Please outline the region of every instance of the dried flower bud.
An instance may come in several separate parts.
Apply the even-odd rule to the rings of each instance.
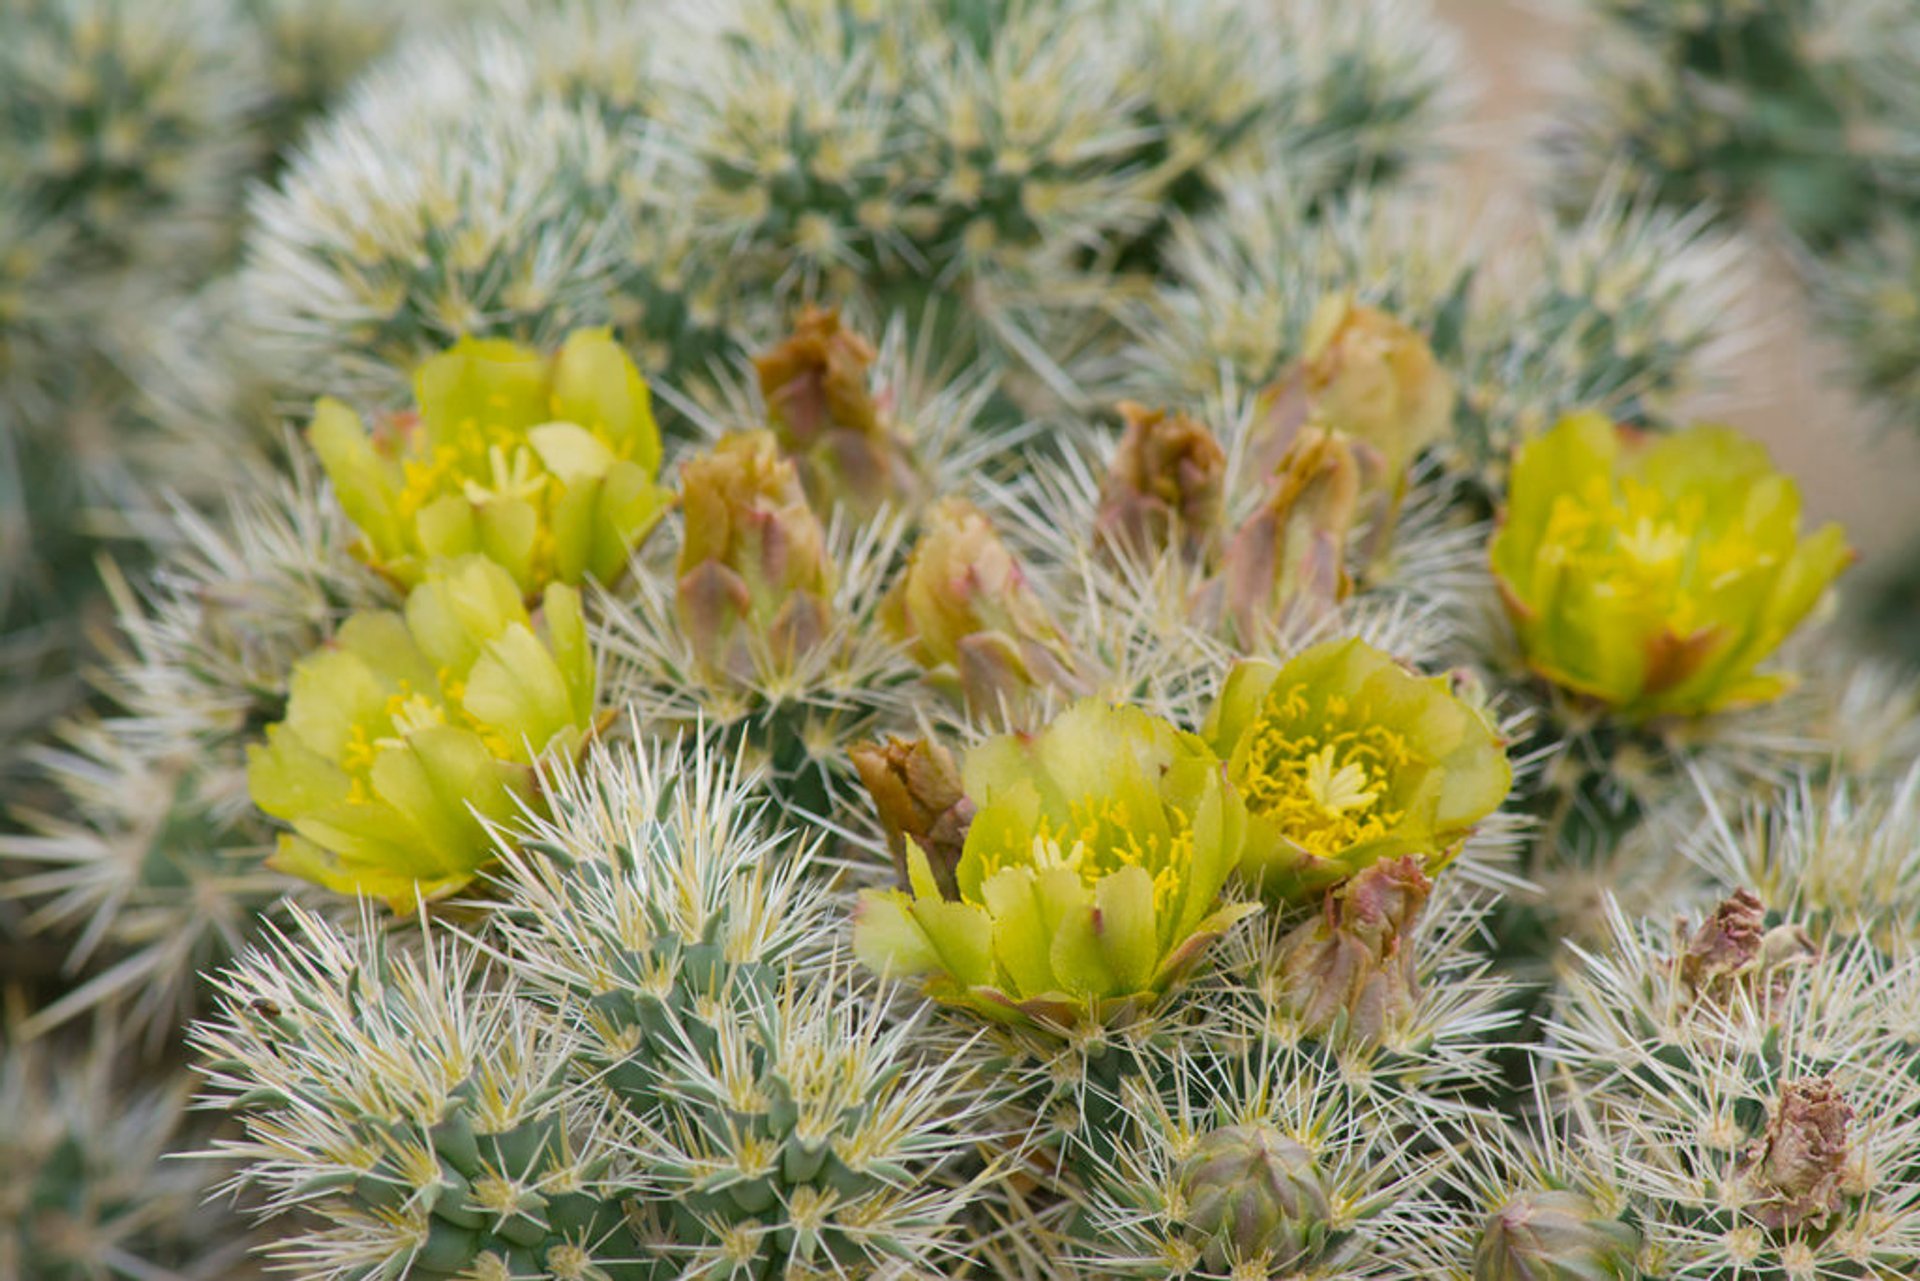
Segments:
[[[1757,896],[1742,889],[1718,905],[1713,913],[1694,930],[1680,949],[1678,965],[1680,981],[1697,995],[1753,974],[1770,974],[1782,967],[1802,962],[1817,955],[1817,947],[1801,927],[1785,923],[1770,930],[1765,925],[1765,908]]]
[[[1306,1031],[1322,1035],[1343,1021],[1348,1033],[1365,1041],[1377,1041],[1392,1023],[1411,1008],[1419,994],[1410,935],[1432,890],[1417,858],[1409,856],[1376,863],[1327,895],[1321,916],[1300,926],[1279,945],[1279,976],[1285,997]]]
[[[1713,914],[1700,924],[1686,943],[1680,964],[1682,980],[1697,990],[1720,978],[1743,972],[1753,965],[1758,956],[1765,931],[1765,909],[1757,896],[1746,890],[1740,890],[1717,906]]]
[[[1267,1125],[1247,1124],[1222,1127],[1202,1136],[1182,1169],[1187,1226],[1206,1239],[1203,1255],[1211,1268],[1225,1270],[1242,1261],[1263,1260],[1270,1268],[1289,1269],[1310,1261],[1321,1253],[1330,1238],[1333,1204],[1309,1149]]]
[[[1494,1212],[1483,1224],[1474,1257],[1473,1281],[1599,1281],[1634,1277],[1640,1235],[1631,1225],[1605,1215],[1587,1196],[1571,1190],[1542,1190],[1519,1193]]]
[[[877,355],[870,342],[842,327],[836,310],[810,307],[803,312],[791,336],[753,361],[772,427],[783,450],[797,459],[809,496],[824,510],[841,501],[858,513],[869,514],[886,503],[908,501],[921,488],[910,459],[870,389],[867,374]]]
[[[770,432],[731,435],[681,467],[685,528],[678,566],[677,608],[681,626],[710,671],[744,677],[767,661],[780,665],[820,643],[830,627],[833,575],[820,522],[806,500],[792,463],[782,458]]]
[[[1761,1200],[1755,1216],[1774,1229],[1824,1225],[1830,1216],[1841,1211],[1845,1197],[1844,1180],[1849,1157],[1848,1128],[1854,1113],[1830,1078],[1811,1078],[1786,1082],[1763,1135],[1748,1149],[1748,1188]]]
[[[979,710],[1017,704],[1036,687],[1048,683],[1071,691],[1079,686],[1070,652],[1058,629],[1020,567],[984,514],[964,499],[947,498],[934,506],[904,571],[886,601],[882,618],[896,637],[906,642],[913,657],[935,675],[955,682],[968,702]]]
[[[1349,437],[1310,428],[1301,434],[1282,460],[1263,503],[1235,533],[1226,550],[1218,579],[1211,586],[1211,611],[1230,619],[1244,640],[1257,636],[1267,622],[1290,615],[1318,616],[1349,595],[1352,584],[1346,568],[1348,545],[1357,520],[1362,483],[1362,461]]]
[[[1210,430],[1193,418],[1124,401],[1117,407],[1127,425],[1101,488],[1095,535],[1105,543],[1125,549],[1153,552],[1176,544],[1189,561],[1201,561],[1213,540],[1223,506],[1226,454]]]
[[[910,840],[926,855],[942,894],[949,898],[959,897],[954,878],[975,804],[964,796],[961,772],[951,753],[942,744],[926,739],[908,741],[890,737],[884,744],[864,743],[853,746],[848,753],[875,805],[887,835],[901,889],[909,888],[907,845]]]

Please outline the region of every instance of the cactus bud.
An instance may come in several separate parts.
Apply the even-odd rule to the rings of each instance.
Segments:
[[[886,503],[908,500],[919,490],[919,480],[905,450],[868,386],[868,373],[877,353],[863,337],[843,328],[836,310],[810,307],[804,310],[791,337],[753,360],[771,425],[783,450],[797,459],[809,496],[824,510],[841,501],[860,514],[869,514]]]
[[[1850,1153],[1847,1128],[1855,1113],[1829,1077],[1794,1080],[1785,1084],[1763,1135],[1748,1150],[1747,1186],[1760,1203],[1755,1216],[1774,1229],[1823,1226],[1830,1216],[1841,1211],[1845,1197],[1844,1181]]]
[[[882,610],[887,625],[926,669],[956,683],[969,704],[980,710],[1016,704],[1037,686],[1048,684],[1073,691],[1080,685],[1063,637],[1021,568],[983,513],[964,499],[949,498],[937,503],[928,516],[925,530]]]
[[[950,751],[928,738],[910,741],[889,737],[885,743],[855,744],[848,753],[874,803],[886,832],[901,889],[910,888],[906,848],[909,840],[926,855],[942,894],[950,899],[959,897],[954,878],[975,804],[964,796],[961,773]]]
[[[832,567],[827,557],[824,531],[803,493],[793,464],[780,456],[772,433],[754,432],[727,436],[706,454],[688,461],[681,469],[686,528],[678,564],[677,606],[680,624],[711,671],[743,677],[758,668],[757,656],[781,665],[823,641],[831,622]]]
[[[1411,934],[1432,888],[1416,857],[1408,856],[1374,864],[1326,896],[1321,916],[1300,926],[1280,944],[1278,970],[1285,998],[1308,1033],[1322,1035],[1343,1019],[1349,1033],[1365,1041],[1377,1041],[1392,1022],[1412,1008],[1419,993]]]
[[[1685,940],[1679,951],[1678,971],[1681,982],[1696,995],[1706,993],[1729,982],[1753,974],[1769,974],[1785,966],[1800,963],[1817,954],[1817,947],[1801,927],[1785,923],[1770,930],[1765,927],[1765,910],[1759,898],[1749,891],[1741,890],[1723,902]]]
[[[1537,1190],[1515,1195],[1486,1219],[1474,1253],[1473,1281],[1606,1281],[1636,1276],[1634,1258],[1639,1250],[1639,1234],[1631,1225],[1606,1216],[1587,1196],[1571,1190]]]
[[[1209,1267],[1225,1270],[1241,1260],[1265,1259],[1272,1267],[1290,1268],[1311,1260],[1325,1247],[1333,1214],[1331,1199],[1311,1153],[1301,1144],[1266,1124],[1224,1126],[1202,1136],[1182,1169],[1188,1227],[1208,1239],[1203,1251]]]
[[[1321,616],[1352,591],[1346,566],[1348,547],[1358,516],[1364,464],[1352,441],[1339,433],[1310,429],[1302,432],[1282,460],[1262,504],[1234,534],[1225,553],[1219,577],[1210,588],[1209,612],[1229,618],[1244,640],[1257,636],[1266,622],[1291,614]]]
[[[1106,545],[1131,550],[1154,552],[1175,545],[1189,561],[1201,561],[1214,538],[1223,505],[1226,454],[1211,432],[1196,419],[1123,401],[1117,408],[1127,424],[1100,491],[1095,535]]]
[[[1397,491],[1410,464],[1422,449],[1448,435],[1455,401],[1455,386],[1420,333],[1380,309],[1356,303],[1350,294],[1338,294],[1322,299],[1311,318],[1302,359],[1266,395],[1266,456],[1270,458],[1302,421],[1350,435],[1375,449],[1385,462],[1390,486]]]

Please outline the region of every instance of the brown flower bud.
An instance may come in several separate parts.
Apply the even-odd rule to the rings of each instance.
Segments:
[[[1763,905],[1757,896],[1746,890],[1740,890],[1717,906],[1711,916],[1701,923],[1687,941],[1680,960],[1681,978],[1697,990],[1720,978],[1746,971],[1758,957],[1765,930]]]
[[[1278,972],[1283,994],[1302,1026],[1311,1034],[1324,1034],[1343,1018],[1349,1033],[1365,1041],[1377,1041],[1396,1018],[1410,1010],[1419,993],[1411,933],[1432,890],[1418,859],[1410,856],[1375,863],[1327,894],[1321,916],[1302,925],[1280,943]]]
[[[1355,525],[1362,482],[1362,460],[1352,441],[1339,434],[1309,428],[1295,441],[1270,484],[1267,499],[1237,531],[1228,545],[1217,580],[1210,587],[1212,612],[1231,621],[1243,640],[1256,637],[1265,623],[1294,614],[1313,617],[1326,612],[1350,593],[1352,584],[1346,568],[1349,541]]]
[[[861,336],[843,328],[836,310],[810,307],[803,311],[791,337],[753,360],[770,422],[783,450],[797,459],[809,496],[825,510],[840,501],[858,513],[869,514],[885,503],[908,500],[919,491],[919,481],[906,451],[869,385],[869,370],[876,357],[874,347]]]
[[[1035,688],[1046,683],[1074,691],[1079,685],[1065,641],[1021,568],[983,513],[963,499],[947,498],[934,506],[903,573],[883,606],[883,619],[896,637],[906,642],[913,657],[936,676],[956,682],[967,701],[978,710],[1017,705]]]
[[[958,898],[954,877],[975,805],[964,796],[960,771],[951,753],[939,743],[925,739],[909,741],[891,737],[884,743],[856,743],[848,752],[864,785],[872,797],[886,832],[901,889],[909,888],[906,858],[906,842],[911,839],[926,855],[944,896]]]
[[[1223,504],[1226,454],[1211,432],[1193,418],[1124,401],[1117,406],[1126,426],[1100,491],[1095,535],[1105,544],[1130,551],[1153,552],[1176,544],[1189,561],[1201,561],[1215,536]]]
[[[683,542],[678,562],[677,607],[680,624],[708,671],[746,678],[766,662],[785,663],[821,642],[830,627],[833,572],[826,550],[824,530],[805,498],[792,464],[781,457],[770,432],[731,435],[682,466]]]
[[[1678,969],[1681,981],[1698,996],[1752,975],[1772,975],[1781,968],[1808,960],[1817,955],[1817,947],[1801,927],[1785,923],[1770,930],[1765,926],[1765,909],[1757,895],[1742,889],[1724,901],[1685,940],[1679,951]]]
[[[1794,1080],[1785,1084],[1763,1135],[1748,1149],[1748,1189],[1760,1199],[1756,1217],[1774,1229],[1811,1225],[1819,1228],[1844,1206],[1846,1169],[1850,1156],[1848,1129],[1854,1113],[1829,1077]]]

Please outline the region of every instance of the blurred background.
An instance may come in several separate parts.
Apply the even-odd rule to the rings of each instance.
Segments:
[[[1697,409],[1704,415],[1725,419],[1766,441],[1778,463],[1801,479],[1810,518],[1842,520],[1862,557],[1859,573],[1876,578],[1890,572],[1920,544],[1920,435],[1889,429],[1874,420],[1842,384],[1837,350],[1815,335],[1806,295],[1784,253],[1765,235],[1749,234],[1754,280],[1743,319],[1754,340],[1729,366],[1730,380]],[[1551,180],[1538,144],[1556,100],[1573,88],[1580,17],[1571,7],[1534,0],[1435,0],[1438,15],[1461,31],[1476,94],[1461,161],[1471,199],[1486,220],[1514,236],[1529,234],[1528,187]]]

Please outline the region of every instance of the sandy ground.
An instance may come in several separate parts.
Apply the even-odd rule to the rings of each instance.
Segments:
[[[1842,520],[1866,562],[1911,546],[1920,538],[1920,432],[1901,435],[1877,430],[1834,382],[1832,353],[1811,338],[1804,304],[1786,267],[1756,249],[1758,285],[1749,301],[1756,339],[1731,368],[1731,386],[1719,390],[1711,411],[1766,441],[1778,463],[1800,478],[1811,518]],[[1528,178],[1527,150],[1553,97],[1552,82],[1565,77],[1575,33],[1566,22],[1545,12],[1541,0],[1433,0],[1438,14],[1464,34],[1470,70],[1478,92],[1461,162],[1475,197],[1496,217],[1522,207]]]

